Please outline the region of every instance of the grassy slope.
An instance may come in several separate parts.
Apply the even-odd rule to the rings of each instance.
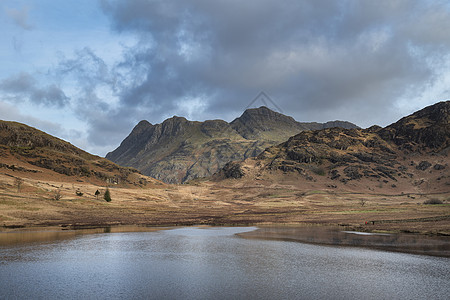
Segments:
[[[138,224],[153,225],[182,225],[205,224],[215,225],[312,224],[345,224],[361,230],[376,231],[384,230],[442,234],[450,235],[450,193],[424,194],[409,193],[405,194],[360,193],[349,191],[336,191],[332,189],[306,189],[295,186],[292,182],[276,183],[266,180],[255,181],[245,180],[227,180],[217,183],[202,181],[187,185],[150,184],[143,188],[127,188],[111,187],[112,202],[108,203],[103,200],[104,187],[80,182],[56,181],[26,178],[19,192],[13,177],[0,174],[0,226],[12,227],[19,226],[62,226]],[[436,205],[428,205],[422,204],[429,199],[440,199],[444,204]],[[61,190],[61,200],[54,200],[55,190]],[[98,200],[94,194],[98,188],[102,193]],[[76,191],[81,191],[83,195],[77,196]]]

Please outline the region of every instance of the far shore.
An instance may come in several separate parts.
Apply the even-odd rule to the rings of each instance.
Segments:
[[[358,231],[362,229],[350,226],[335,226],[327,224],[265,224],[257,226],[257,230],[237,234],[240,238],[298,242],[325,246],[344,247],[357,247],[371,249],[450,258],[450,236],[440,235],[428,235],[417,233],[407,233],[384,231]],[[170,226],[138,225],[129,225],[85,224],[83,225],[59,226],[39,226],[8,228],[0,228],[0,246],[13,246],[25,243],[46,242],[71,238],[87,234],[117,233],[132,232],[152,232],[180,227],[217,227],[216,225],[200,224],[174,224]],[[255,224],[220,224],[220,227],[240,226],[245,227],[255,226]]]
[[[0,233],[12,232],[54,231],[58,232],[95,229],[100,232],[128,231],[130,227],[136,227],[143,231],[155,230],[168,227],[193,226],[256,226],[261,228],[260,232],[265,228],[286,228],[275,233],[266,230],[264,238],[286,239],[325,244],[329,242],[316,240],[304,241],[302,229],[295,231],[285,231],[291,228],[337,227],[343,230],[369,233],[406,234],[425,237],[430,236],[443,240],[450,240],[450,192],[416,193],[401,193],[390,194],[383,192],[369,194],[350,190],[337,190],[333,188],[315,189],[295,185],[296,181],[279,183],[229,180],[224,182],[201,181],[183,185],[155,185],[144,188],[110,187],[112,201],[107,202],[101,197],[95,195],[96,191],[104,192],[105,189],[89,183],[79,182],[45,181],[41,179],[26,178],[20,189],[15,186],[13,177],[0,174]],[[353,238],[360,239],[355,234]]]

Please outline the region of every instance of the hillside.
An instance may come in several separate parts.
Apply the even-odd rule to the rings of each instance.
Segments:
[[[168,183],[182,183],[195,178],[210,176],[230,161],[241,160],[256,156],[268,147],[281,143],[291,136],[305,130],[320,129],[335,126],[341,126],[347,128],[357,128],[353,123],[337,121],[325,123],[299,123],[292,118],[273,111],[265,107],[254,109],[248,109],[238,118],[229,123],[222,120],[209,120],[204,122],[190,121],[182,117],[174,117],[166,120],[160,124],[153,125],[147,121],[140,121],[118,148],[107,154],[106,158],[121,165],[133,167],[145,174]]]
[[[171,226],[207,224],[212,225],[256,225],[260,224],[321,225],[345,225],[344,230],[406,232],[449,235],[450,205],[448,106],[447,102],[423,110],[385,128],[355,129],[331,128],[303,132],[282,143],[267,149],[256,158],[227,164],[212,180],[197,180],[181,185],[167,185],[138,173],[133,169],[120,167],[110,161],[87,153],[66,142],[25,125],[12,122],[0,122],[0,230],[12,231],[29,226],[56,226],[61,229],[123,225],[146,225]],[[198,138],[207,140],[208,136],[221,136],[225,145],[242,141],[242,137],[225,121],[190,122],[181,118],[172,118],[162,126],[141,122],[135,129],[140,136],[147,135],[168,146],[175,141],[188,144],[182,137],[193,139],[192,133],[203,132]],[[128,139],[128,154],[139,153],[138,139]],[[111,203],[102,199],[108,185],[111,191]]]
[[[51,179],[65,180],[71,182],[88,182],[94,184],[101,185],[142,186],[155,180],[146,176],[141,175],[136,169],[121,167],[104,158],[92,155],[76,147],[69,143],[24,124],[14,122],[0,121],[0,173],[14,177],[24,177],[42,179],[42,180]]]
[[[217,174],[216,178],[242,178],[274,182],[287,181],[310,188],[346,190],[383,193],[415,192],[420,193],[444,192],[450,190],[449,154],[450,140],[450,100],[427,107],[384,128],[376,126],[366,129],[331,128],[319,130],[301,132],[285,142],[267,149],[255,158],[240,162],[229,163]]]

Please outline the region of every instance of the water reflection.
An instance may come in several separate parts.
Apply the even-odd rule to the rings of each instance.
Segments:
[[[303,227],[288,227],[269,227],[261,228],[255,231],[239,234],[241,237],[248,238],[275,240],[294,241],[307,243],[337,246],[345,246],[368,247],[368,248],[428,255],[450,257],[450,237],[444,236],[430,236],[411,234],[394,234],[372,233],[350,231],[344,230],[340,227],[309,226]]]
[[[45,242],[50,242],[69,239],[79,236],[82,236],[88,234],[111,233],[126,232],[150,232],[160,230],[165,228],[148,227],[142,226],[110,226],[106,227],[102,227],[79,229],[63,229],[59,228],[41,229],[37,228],[26,230],[15,230],[3,232],[0,231],[0,247],[5,246],[12,246],[26,243]]]
[[[179,228],[154,232],[135,232],[79,235],[71,238],[51,241],[18,244],[0,248],[0,299],[16,298],[21,299],[218,299],[389,299],[411,299],[415,298],[446,299],[450,292],[449,277],[450,267],[448,258],[420,256],[355,248],[329,247],[280,241],[250,240],[237,237],[234,233],[249,234],[255,228]]]

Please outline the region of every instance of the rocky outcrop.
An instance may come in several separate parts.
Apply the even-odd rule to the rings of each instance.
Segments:
[[[291,117],[275,112],[265,107],[254,109],[248,109],[238,118],[229,123],[222,120],[210,120],[202,122],[190,121],[180,117],[174,117],[166,120],[160,124],[153,125],[146,121],[141,121],[117,149],[107,154],[107,158],[121,165],[134,167],[145,174],[169,183],[181,183],[195,178],[210,176],[223,167],[230,161],[238,161],[257,156],[268,147],[281,143],[290,137],[303,131],[341,125],[346,127],[357,128],[354,124],[346,122],[336,121],[325,123],[301,123],[296,121]]]
[[[229,162],[221,169],[218,175],[223,178],[229,178],[238,179],[244,176],[245,174],[241,168],[241,165],[237,162]]]

